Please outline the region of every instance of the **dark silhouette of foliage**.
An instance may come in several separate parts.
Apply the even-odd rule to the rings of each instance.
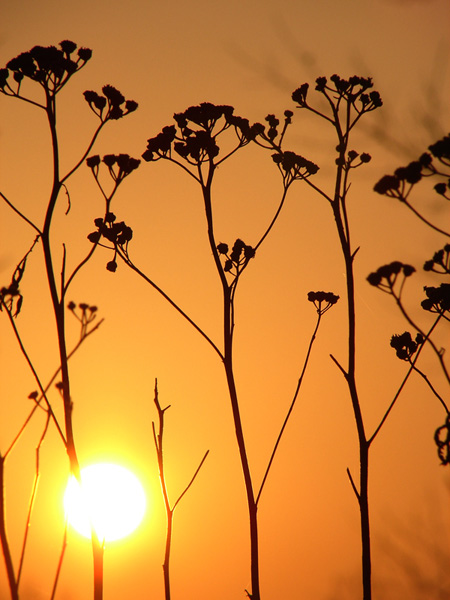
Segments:
[[[447,366],[444,361],[444,349],[438,347],[431,337],[437,325],[450,320],[450,283],[444,282],[437,286],[424,286],[425,299],[421,301],[422,309],[436,316],[433,324],[427,333],[416,325],[406,310],[402,300],[404,280],[415,272],[415,267],[397,262],[379,268],[368,276],[369,283],[391,295],[405,318],[418,332],[415,343],[411,339],[410,334],[406,332],[401,336],[393,336],[390,343],[396,350],[397,356],[410,362],[414,370],[424,378],[433,393],[441,403],[447,414],[445,424],[436,430],[434,438],[438,448],[438,455],[442,464],[448,464],[448,438],[444,435],[447,430],[449,410],[446,403],[424,373],[419,370],[411,358],[414,353],[420,354],[418,347],[428,342],[431,346],[438,360],[446,381],[450,386],[450,377]],[[450,136],[446,136],[428,147],[429,152],[423,153],[417,160],[395,170],[394,175],[386,175],[379,180],[374,187],[375,192],[400,200],[424,223],[432,229],[448,237],[450,233],[429,220],[411,204],[409,198],[416,186],[424,181],[448,178],[450,174]],[[450,258],[450,244],[445,244],[443,248],[434,253],[433,257],[424,262],[423,270],[436,275],[445,276],[450,274],[449,262]],[[449,190],[450,180],[434,183],[434,191],[444,200],[450,200]],[[394,286],[401,273],[403,278],[397,292]]]
[[[26,102],[44,111],[52,145],[52,187],[43,211],[42,226],[31,219],[0,191],[0,196],[13,212],[33,229],[34,239],[23,259],[19,262],[8,285],[0,288],[0,310],[6,315],[25,360],[33,374],[37,388],[28,393],[34,407],[8,448],[0,457],[0,535],[11,599],[19,600],[19,587],[30,521],[39,477],[39,452],[50,425],[55,426],[68,458],[70,471],[79,478],[79,466],[72,420],[73,400],[71,396],[69,359],[100,324],[97,305],[68,301],[69,288],[77,275],[100,247],[108,253],[106,269],[114,274],[120,263],[132,270],[175,309],[204,339],[219,358],[224,369],[245,490],[249,526],[251,587],[246,593],[251,600],[260,600],[259,504],[284,432],[298,399],[323,315],[341,299],[334,292],[310,291],[306,298],[314,307],[317,318],[283,424],[275,430],[274,441],[260,482],[253,476],[242,421],[242,401],[236,379],[236,291],[247,269],[259,258],[258,251],[275,226],[294,182],[304,182],[330,206],[345,267],[346,355],[343,360],[329,354],[345,380],[352,408],[358,440],[359,470],[357,479],[346,469],[359,509],[363,600],[372,600],[372,563],[369,509],[369,451],[412,373],[420,376],[445,410],[445,424],[436,429],[434,439],[442,465],[450,464],[450,420],[448,407],[441,394],[417,364],[425,347],[431,347],[449,385],[450,379],[442,348],[432,339],[436,328],[450,320],[450,283],[424,287],[423,315],[433,320],[431,327],[419,326],[404,307],[403,296],[406,284],[417,271],[413,266],[396,260],[373,271],[367,278],[370,285],[391,296],[412,330],[392,335],[389,345],[406,366],[407,372],[373,432],[368,434],[356,374],[356,282],[354,266],[359,248],[351,244],[352,225],[348,210],[352,173],[372,160],[370,154],[354,150],[350,143],[354,129],[363,117],[382,106],[381,96],[373,87],[371,78],[353,76],[346,79],[339,76],[318,77],[312,94],[308,83],[301,84],[291,95],[297,109],[311,113],[331,126],[334,138],[332,165],[336,174],[330,191],[315,183],[319,165],[286,147],[286,135],[294,123],[294,110],[285,110],[281,119],[270,112],[262,124],[234,114],[233,106],[204,102],[173,115],[173,122],[148,140],[141,158],[152,166],[163,159],[179,168],[198,184],[205,217],[205,234],[222,293],[222,336],[220,342],[208,334],[131,256],[133,229],[112,211],[112,203],[122,182],[141,166],[141,160],[126,154],[92,154],[93,145],[105,124],[132,114],[139,106],[110,84],[102,86],[101,91],[85,90],[84,97],[98,124],[80,157],[66,173],[61,175],[56,114],[56,95],[91,58],[92,51],[66,39],[57,46],[37,46],[8,62],[0,72],[0,94]],[[217,238],[214,208],[213,183],[218,167],[251,145],[270,153],[269,162],[280,174],[281,194],[276,210],[254,240],[234,236],[226,242]],[[36,371],[24,345],[17,325],[24,301],[21,285],[30,253],[38,244],[42,246],[45,272],[56,327],[59,364],[46,386]],[[94,219],[95,230],[86,235],[92,246],[71,273],[66,273],[66,249],[63,245],[62,270],[55,269],[53,236],[55,209],[70,177],[84,164],[90,169],[104,202],[103,216]],[[36,467],[19,567],[15,569],[6,527],[4,475],[6,459],[38,408],[45,412],[45,421],[36,448]],[[431,178],[434,191],[443,201],[450,200],[450,135],[430,146],[418,159],[379,179],[374,191],[401,201],[432,229],[446,236],[450,234],[428,220],[410,201],[413,189]],[[175,503],[169,502],[163,456],[164,408],[160,406],[156,382],[154,400],[160,427],[152,426],[167,523],[166,545],[163,569],[166,600],[170,599],[169,565],[174,510],[194,481],[208,453]],[[450,275],[450,244],[446,244],[425,261],[423,270],[438,276]],[[103,599],[103,545],[93,530],[94,600]],[[79,339],[68,352],[65,318],[68,313],[80,323]],[[63,425],[53,411],[50,392],[54,386],[63,405]],[[24,82],[41,87],[44,97],[39,101],[25,93]],[[53,600],[64,555],[65,535],[51,596]]]
[[[38,407],[46,410],[47,418],[43,432],[37,446],[37,455],[48,429],[50,419],[56,427],[68,456],[71,473],[80,479],[80,470],[76,448],[72,417],[73,405],[70,388],[69,359],[88,335],[97,329],[100,322],[94,323],[97,311],[95,306],[84,303],[77,306],[72,302],[66,303],[66,296],[72,282],[80,270],[92,257],[96,244],[70,274],[66,273],[66,248],[63,244],[63,261],[61,273],[55,266],[55,253],[52,237],[55,209],[61,197],[61,191],[65,191],[69,199],[68,214],[71,203],[66,183],[85,161],[103,127],[110,121],[117,120],[135,111],[137,107],[136,101],[128,100],[113,86],[107,85],[102,88],[103,96],[91,91],[84,92],[84,97],[100,122],[78,161],[63,176],[60,171],[60,153],[59,136],[56,120],[57,96],[75,74],[79,72],[93,56],[89,48],[80,48],[72,41],[64,40],[58,46],[36,46],[9,61],[4,69],[0,69],[0,93],[7,97],[21,100],[44,111],[48,125],[52,151],[51,173],[52,179],[51,189],[47,203],[43,205],[43,225],[37,225],[0,191],[0,197],[37,235],[29,251],[18,265],[9,286],[2,288],[0,294],[0,308],[6,312],[22,353],[38,384],[39,390],[37,396],[34,391],[29,397],[35,402],[35,406],[7,452],[1,456],[0,536],[6,567],[11,599],[18,600],[20,579],[29,526],[39,473],[39,460],[36,467],[35,480],[30,501],[19,569],[15,572],[5,525],[3,475],[5,459]],[[53,411],[48,395],[49,386],[44,387],[23,344],[15,321],[19,315],[23,300],[19,285],[24,273],[28,255],[38,242],[43,248],[45,272],[55,323],[60,364],[56,372],[61,377],[57,384],[57,390],[62,399],[64,412],[64,426],[60,425]],[[101,600],[103,592],[103,545],[97,538],[93,529],[92,542],[94,565],[94,599]],[[125,155],[120,155],[109,162],[110,173],[116,180],[116,187],[138,164]],[[67,348],[65,314],[68,309],[81,323],[80,340],[70,353]],[[23,85],[26,80],[30,86],[40,87],[43,93],[40,101],[29,95]],[[64,554],[64,541],[56,573],[52,594],[53,600]],[[95,171],[95,161],[90,161]]]

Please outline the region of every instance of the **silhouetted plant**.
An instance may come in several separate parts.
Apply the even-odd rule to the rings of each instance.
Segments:
[[[342,373],[348,386],[358,435],[360,465],[359,488],[354,482],[349,470],[347,471],[359,505],[361,525],[363,594],[364,600],[371,600],[371,557],[368,494],[369,465],[368,460],[370,443],[365,430],[359,395],[357,390],[355,369],[356,351],[355,318],[356,313],[355,296],[355,280],[353,268],[354,260],[359,248],[352,248],[350,236],[351,230],[347,208],[347,199],[350,185],[349,178],[352,170],[369,162],[372,158],[366,152],[358,153],[349,146],[351,133],[361,118],[382,105],[380,94],[372,89],[372,79],[354,76],[346,80],[334,74],[329,80],[325,77],[317,77],[315,89],[325,101],[328,110],[322,110],[309,100],[309,83],[304,83],[293,92],[292,97],[298,108],[309,111],[331,125],[337,137],[335,165],[336,172],[333,192],[328,192],[320,188],[310,178],[304,177],[304,181],[329,203],[335,221],[345,265],[348,331],[348,345],[347,364],[345,368],[332,354],[331,357]],[[290,154],[279,147],[271,146],[276,152],[273,160],[284,169],[291,168]],[[265,145],[257,139],[256,142]]]
[[[56,425],[68,456],[71,472],[79,479],[79,466],[75,445],[72,418],[73,401],[71,397],[68,361],[70,356],[67,349],[65,325],[66,298],[69,287],[79,270],[92,256],[95,246],[69,275],[66,271],[66,248],[63,244],[61,277],[55,268],[55,252],[52,246],[51,237],[54,212],[62,191],[67,192],[68,202],[67,214],[71,207],[67,184],[69,179],[85,161],[103,127],[110,121],[119,119],[137,109],[137,103],[126,99],[119,91],[109,85],[102,87],[102,94],[92,91],[85,91],[84,96],[90,108],[100,120],[79,160],[63,175],[60,169],[60,157],[56,113],[58,93],[64,88],[74,74],[81,70],[91,58],[93,52],[87,48],[78,48],[73,41],[65,40],[58,46],[37,46],[9,61],[4,69],[0,69],[0,93],[7,97],[21,100],[42,110],[48,123],[52,152],[52,182],[49,197],[43,208],[43,222],[40,226],[18,208],[15,202],[8,199],[4,192],[0,191],[0,197],[37,235],[32,247],[39,241],[42,245],[46,276],[55,320],[60,364],[58,371],[61,377],[58,388],[63,400],[64,412],[64,428],[60,427],[51,408],[49,400],[29,357],[22,344],[14,320],[19,315],[23,299],[18,286],[23,276],[28,253],[16,269],[11,284],[1,290],[1,308],[5,309],[22,350],[39,386],[39,394],[31,396],[36,405],[29,418],[39,406],[48,412],[44,431],[37,447],[38,452],[46,433],[50,416]],[[0,530],[1,541],[5,557],[11,598],[17,600],[19,593],[19,583],[23,556],[16,576],[6,536],[4,517],[4,498],[2,487]],[[95,307],[84,304],[77,306],[81,313],[77,313],[75,305],[71,302],[68,309],[80,320],[82,330],[79,344],[97,327],[91,327],[97,311]],[[102,597],[103,582],[102,571],[103,547],[93,531],[94,571],[94,597],[98,600]],[[28,86],[34,89],[41,88],[41,100],[35,99],[37,94],[28,95]],[[34,487],[29,511],[32,507],[35,491]],[[119,169],[118,179],[123,177]]]
[[[250,535],[251,590],[245,592],[253,600],[261,600],[259,564],[258,507],[279,445],[298,398],[322,317],[339,300],[339,295],[323,291],[309,292],[306,299],[314,305],[317,317],[292,399],[277,435],[260,483],[253,478],[241,416],[242,406],[235,379],[236,291],[243,275],[278,220],[293,182],[303,181],[329,203],[337,231],[345,269],[348,336],[346,362],[330,355],[347,383],[359,442],[359,480],[346,470],[359,507],[361,532],[363,600],[372,599],[369,509],[369,451],[412,373],[419,374],[446,411],[445,423],[436,429],[434,438],[442,464],[450,464],[450,417],[446,401],[418,365],[423,348],[430,345],[449,384],[450,378],[443,351],[433,339],[436,327],[450,321],[450,283],[425,287],[421,308],[433,316],[429,328],[419,326],[404,307],[403,296],[406,281],[416,272],[413,266],[396,261],[381,267],[369,275],[368,283],[391,296],[412,330],[391,336],[390,344],[399,359],[407,365],[406,374],[371,436],[366,431],[356,379],[356,315],[354,261],[359,249],[351,243],[352,227],[348,211],[351,172],[372,160],[369,154],[353,150],[350,144],[351,133],[365,115],[383,105],[379,93],[373,90],[370,77],[318,77],[315,88],[322,103],[312,102],[306,82],[291,95],[298,108],[311,113],[330,124],[336,136],[335,177],[331,192],[316,185],[314,176],[320,169],[314,162],[284,147],[286,134],[293,121],[294,111],[286,110],[282,119],[268,113],[263,125],[235,115],[233,106],[204,103],[174,115],[174,122],[149,140],[142,157],[147,162],[170,161],[199,185],[205,215],[206,233],[222,294],[222,342],[216,342],[131,257],[132,228],[114,214],[111,204],[121,183],[140,166],[140,160],[125,154],[90,155],[102,127],[135,111],[138,105],[109,84],[100,91],[84,91],[84,99],[99,122],[79,159],[65,174],[61,174],[56,113],[56,95],[91,58],[92,51],[65,40],[56,47],[37,46],[13,59],[0,72],[0,94],[18,99],[45,111],[52,145],[52,188],[39,226],[0,190],[0,196],[16,215],[34,230],[35,239],[14,272],[10,284],[0,289],[0,308],[9,321],[22,354],[39,387],[28,395],[34,406],[5,452],[0,455],[0,538],[12,600],[17,600],[39,472],[40,451],[51,422],[55,425],[69,459],[71,472],[79,478],[79,467],[74,437],[68,360],[99,324],[96,306],[66,300],[71,283],[99,246],[111,253],[105,269],[115,273],[121,261],[157,291],[206,341],[224,365],[246,495]],[[269,151],[281,178],[281,195],[276,209],[256,240],[235,239],[227,242],[216,238],[212,188],[217,168],[250,144]],[[46,276],[56,325],[59,364],[48,384],[44,386],[24,345],[17,324],[24,302],[21,285],[29,255],[38,243],[42,244]],[[54,212],[62,190],[68,194],[68,213],[72,204],[66,183],[85,161],[104,199],[104,214],[93,222],[96,229],[87,236],[93,247],[71,273],[66,272],[66,248],[63,244],[61,276],[55,268],[55,250],[51,242]],[[46,416],[36,447],[36,466],[19,563],[16,571],[6,530],[4,475],[5,463],[34,414],[42,410]],[[433,189],[444,201],[450,199],[450,135],[431,145],[417,160],[380,179],[374,191],[399,200],[432,229],[448,237],[450,233],[430,221],[409,200],[414,186],[429,178],[439,178]],[[170,598],[169,564],[174,511],[196,477],[208,453],[204,457],[191,480],[174,504],[170,504],[164,471],[163,450],[164,414],[168,407],[161,409],[156,382],[154,399],[160,427],[152,426],[167,521],[166,547],[163,569],[166,600]],[[93,530],[92,540],[94,563],[94,600],[101,600],[103,593],[103,545]],[[424,270],[440,276],[450,274],[450,244],[446,244],[424,263]],[[67,346],[65,322],[67,311],[80,322],[80,338],[69,353]],[[56,388],[63,401],[64,425],[60,425],[52,409],[48,391],[58,378]],[[51,597],[54,599],[66,542],[65,532]],[[26,85],[40,86],[43,97],[41,101],[23,92]]]
[[[315,304],[318,318],[292,402],[275,444],[261,483],[258,488],[252,477],[241,419],[240,404],[236,385],[233,354],[235,323],[235,298],[237,286],[244,272],[274,225],[284,204],[287,192],[294,181],[307,179],[319,169],[314,163],[292,152],[280,153],[281,144],[292,117],[292,111],[285,111],[282,131],[278,129],[281,122],[273,115],[266,116],[268,128],[260,123],[251,125],[247,119],[235,115],[232,106],[220,106],[205,102],[174,115],[175,125],[165,126],[159,134],[148,140],[147,148],[142,157],[148,162],[167,160],[177,165],[200,185],[206,220],[207,237],[222,291],[223,305],[223,351],[200,327],[152,278],[143,272],[130,257],[129,243],[132,238],[132,230],[123,222],[116,223],[116,216],[110,212],[110,199],[103,193],[106,202],[105,217],[94,220],[97,230],[87,237],[94,243],[109,246],[115,256],[106,265],[107,270],[116,271],[118,257],[157,291],[198,331],[214,350],[224,365],[246,493],[250,530],[251,591],[245,591],[251,600],[260,600],[258,521],[258,503],[282,435],[297,398],[320,321],[323,314],[338,301],[338,296],[330,292],[311,292],[308,299]],[[274,159],[282,176],[282,195],[277,209],[272,219],[256,243],[251,245],[238,238],[232,245],[216,239],[213,211],[212,184],[216,170],[221,164],[256,139],[258,144],[276,151]],[[231,137],[231,150],[221,154],[219,139],[227,131]],[[92,157],[87,161],[99,186],[99,174],[96,170],[101,162],[99,157]]]
[[[379,193],[403,202],[425,225],[449,238],[450,233],[433,223],[411,204],[409,198],[416,186],[427,179],[440,180],[432,187],[444,202],[450,200],[450,134],[428,147],[429,152],[423,153],[417,160],[395,170],[394,175],[386,175],[377,182],[373,190]],[[416,339],[420,338],[420,347],[426,342],[430,345],[439,363],[447,384],[450,385],[450,373],[444,361],[445,349],[439,348],[431,337],[438,325],[450,321],[450,283],[442,283],[438,286],[424,286],[425,299],[421,301],[421,309],[434,315],[434,321],[426,334],[414,321],[406,309],[402,299],[403,287],[407,278],[417,271],[413,266],[396,262],[381,267],[367,277],[369,283],[393,297],[394,301],[405,319],[418,333]],[[398,357],[408,361],[416,372],[423,378],[432,392],[441,403],[447,414],[445,424],[436,430],[434,438],[438,448],[438,455],[442,464],[448,464],[449,437],[446,433],[448,429],[449,410],[446,403],[425,374],[415,364],[420,351],[415,348],[410,333],[406,332],[401,336],[393,336],[390,343],[396,350]],[[443,248],[435,252],[432,258],[425,261],[423,265],[423,271],[446,277],[450,274],[450,244],[445,244]],[[416,358],[412,361],[411,355],[417,352]],[[444,183],[441,178],[449,178]],[[402,278],[399,286],[398,277]]]
[[[425,217],[422,212],[413,206],[408,198],[417,184],[427,178],[436,177],[440,179],[444,177],[448,178],[446,182],[440,181],[434,185],[434,191],[444,199],[450,200],[450,134],[428,147],[429,151],[422,154],[417,160],[410,162],[407,166],[396,169],[393,175],[386,175],[379,180],[373,188],[376,192],[399,200],[423,222],[436,231],[450,238],[450,231],[442,229]]]
[[[178,497],[176,501],[172,504],[169,498],[164,467],[163,437],[164,433],[164,413],[171,405],[161,408],[159,400],[157,381],[155,379],[154,397],[154,401],[158,414],[158,431],[153,421],[152,424],[153,436],[157,455],[158,467],[162,493],[165,507],[167,523],[166,539],[163,569],[165,596],[165,600],[170,600],[171,596],[170,577],[170,560],[173,526],[174,511],[193,483],[209,453],[209,449],[205,454],[189,483]]]
[[[350,149],[350,136],[355,126],[364,115],[382,106],[382,102],[378,92],[372,90],[371,78],[353,77],[345,80],[335,74],[329,79],[320,76],[316,81],[315,90],[325,99],[328,110],[320,109],[310,102],[308,94],[309,86],[305,83],[292,93],[292,97],[300,109],[311,112],[331,125],[337,137],[336,154],[336,172],[334,190],[330,193],[316,186],[314,182],[306,178],[305,182],[330,203],[339,238],[346,271],[348,330],[348,351],[346,368],[331,354],[332,359],[343,374],[349,390],[358,435],[360,463],[359,485],[357,486],[348,468],[347,471],[351,484],[359,504],[361,523],[363,599],[368,600],[372,599],[371,566],[371,549],[368,484],[369,478],[369,450],[385,422],[412,372],[419,373],[447,410],[445,402],[416,364],[425,341],[430,341],[430,336],[437,323],[443,316],[445,301],[442,291],[428,290],[428,305],[422,307],[438,313],[436,322],[426,334],[407,316],[408,321],[418,333],[414,341],[408,332],[392,338],[391,344],[399,357],[409,363],[409,369],[378,425],[370,436],[366,433],[357,384],[355,367],[357,351],[355,329],[356,315],[354,261],[359,248],[353,248],[351,242],[351,227],[348,215],[347,200],[350,185],[349,176],[352,169],[360,167],[371,160],[370,155]],[[433,161],[433,156],[443,165],[448,165],[448,138],[430,148],[433,155],[425,155],[404,169],[398,169],[393,176],[386,176],[375,187],[375,191],[386,193],[402,201],[423,220],[428,223],[407,200],[412,187],[423,177],[444,174]],[[397,261],[383,267],[368,277],[369,282],[394,297],[402,312],[406,315],[401,298],[405,280],[414,273],[415,268]],[[435,254],[436,264],[445,271],[446,267],[445,250]],[[437,192],[445,196],[442,186],[438,186]],[[447,374],[441,352],[441,362]],[[436,230],[442,232],[439,228],[430,224]]]

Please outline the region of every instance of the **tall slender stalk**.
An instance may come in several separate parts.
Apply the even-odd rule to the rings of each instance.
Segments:
[[[154,397],[154,401],[158,414],[158,418],[159,424],[157,433],[154,421],[152,424],[153,435],[157,456],[160,481],[163,498],[166,514],[167,525],[163,569],[165,600],[170,600],[171,596],[170,577],[170,561],[173,527],[174,512],[176,508],[193,483],[209,453],[209,449],[205,454],[189,483],[178,497],[175,503],[171,505],[168,492],[164,466],[163,438],[164,432],[164,413],[170,406],[162,408],[159,401],[157,380],[155,380]]]
[[[95,248],[90,251],[87,256],[75,269],[66,284],[65,278],[66,250],[63,244],[63,256],[61,274],[57,276],[51,239],[54,213],[61,190],[68,192],[66,185],[68,178],[81,166],[103,127],[110,120],[116,120],[136,110],[138,103],[124,98],[120,92],[111,86],[103,86],[104,97],[100,97],[96,92],[88,91],[84,93],[85,99],[100,121],[88,144],[86,150],[65,176],[61,176],[56,111],[56,97],[74,73],[83,68],[92,55],[92,50],[85,48],[78,48],[73,41],[65,40],[59,44],[60,48],[36,46],[8,62],[6,69],[1,69],[0,92],[6,96],[16,98],[44,110],[49,128],[52,152],[52,180],[51,189],[46,207],[42,231],[1,192],[0,197],[16,214],[37,231],[41,240],[44,255],[45,273],[55,320],[61,382],[60,390],[62,394],[64,413],[64,436],[59,429],[68,456],[71,473],[80,481],[80,468],[75,445],[72,416],[72,404],[68,363],[69,355],[67,351],[65,325],[66,296],[69,285],[82,266],[90,259]],[[93,534],[92,539],[94,566],[94,600],[101,600],[103,581],[103,545]],[[44,98],[41,104],[22,95],[21,84],[25,77],[41,88]],[[19,297],[17,315],[22,301],[17,284],[8,290]],[[55,420],[41,385],[40,390],[47,403],[49,412]],[[7,543],[5,530],[1,540],[2,544]]]
[[[352,254],[349,241],[346,235],[340,212],[341,191],[338,187],[334,201],[333,210],[345,263],[347,300],[348,336],[348,365],[345,373],[345,377],[349,391],[358,435],[360,467],[359,490],[357,494],[357,498],[360,510],[360,515],[362,550],[362,566],[363,596],[364,600],[371,600],[372,595],[371,576],[371,553],[369,511],[369,445],[367,441],[356,381],[356,322],[355,285],[353,267],[354,254]],[[339,166],[336,181],[340,180]]]
[[[11,600],[19,600],[19,586],[14,569],[6,528],[5,490],[5,458],[0,455],[0,540],[5,563]]]
[[[347,306],[347,363],[344,368],[332,355],[332,358],[345,378],[352,406],[357,431],[359,452],[359,486],[356,486],[349,470],[347,470],[359,506],[362,555],[362,574],[363,600],[372,600],[371,567],[371,550],[369,508],[369,442],[366,435],[357,384],[356,355],[356,320],[355,281],[353,265],[357,250],[352,249],[350,238],[350,226],[347,213],[346,201],[349,188],[348,178],[350,170],[370,160],[370,156],[364,153],[360,155],[349,148],[350,133],[363,114],[373,110],[382,105],[378,92],[368,91],[373,86],[370,79],[355,77],[345,80],[334,74],[329,83],[325,77],[321,77],[316,80],[316,90],[324,96],[329,108],[329,112],[321,112],[310,105],[307,98],[308,84],[304,84],[292,94],[293,100],[298,103],[298,107],[307,109],[331,124],[337,136],[336,174],[333,194],[329,195],[308,180],[306,182],[330,203],[332,210],[344,263]]]

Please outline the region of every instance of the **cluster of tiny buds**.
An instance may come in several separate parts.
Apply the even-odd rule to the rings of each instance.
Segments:
[[[336,164],[344,166],[347,170],[351,168],[356,168],[371,161],[371,156],[367,153],[362,153],[360,154],[354,150],[350,150],[347,154],[347,157],[343,156],[339,156],[336,160]],[[341,148],[339,144],[336,149],[339,154],[341,153]],[[358,157],[359,157],[359,161],[355,162]]]
[[[230,254],[228,244],[224,243],[219,243],[217,247],[218,253],[223,255],[226,257],[223,271],[231,273],[233,268],[235,269],[235,275],[237,275],[240,269],[244,267],[249,261],[249,260],[255,256],[255,249],[251,246],[245,244],[241,239],[237,239],[234,244]]]
[[[390,346],[396,350],[396,356],[402,360],[411,361],[413,354],[417,351],[418,347],[424,343],[424,338],[422,334],[418,333],[415,338],[415,340],[413,340],[409,332],[405,332],[400,335],[392,335],[390,342]]]
[[[81,320],[86,315],[92,315],[98,311],[98,307],[94,305],[89,305],[86,303],[80,303],[77,305],[74,301],[70,301],[66,307],[75,315],[77,319]],[[81,312],[81,318],[77,313],[77,307]]]
[[[101,161],[108,167],[110,175],[115,182],[119,183],[133,171],[137,169],[140,164],[140,160],[131,157],[127,154],[122,154],[116,155],[112,154],[108,154],[101,159],[99,155],[94,155],[86,159],[87,166],[92,169],[93,175],[97,178]]]
[[[377,193],[402,200],[405,198],[404,190],[407,183],[411,187],[420,182],[423,177],[428,177],[432,175],[442,176],[444,173],[438,170],[433,161],[435,159],[445,166],[450,166],[450,134],[428,147],[430,152],[423,153],[417,160],[411,162],[407,165],[399,168],[395,170],[393,175],[385,175],[375,184],[374,189]],[[434,189],[437,193],[450,199],[450,179],[446,182],[440,182],[434,185]]]
[[[446,244],[443,248],[438,251],[434,253],[433,258],[425,262],[423,268],[426,271],[432,271],[439,274],[450,274],[450,244]]]
[[[450,310],[450,283],[443,283],[438,287],[425,286],[424,289],[426,295],[426,299],[421,302],[421,305],[424,310],[442,315],[446,312]]]
[[[105,85],[102,89],[103,95],[99,95],[97,92],[90,90],[84,92],[83,94],[91,109],[100,119],[103,123],[109,120],[116,120],[121,118],[134,111],[138,108],[138,104],[132,100],[126,100],[122,93],[110,85]]]
[[[330,77],[331,84],[330,85],[326,77],[320,77],[316,79],[316,83],[315,90],[326,95],[330,92],[332,94],[337,94],[339,98],[345,98],[354,104],[357,99],[361,104],[361,108],[357,112],[368,112],[382,106],[382,101],[380,95],[377,91],[366,91],[373,86],[371,78],[353,76],[348,79],[344,79],[335,74]],[[309,85],[304,83],[292,93],[292,99],[297,103],[299,108],[308,108],[307,96]]]
[[[316,292],[310,291],[307,295],[308,301],[312,302],[316,308],[319,315],[323,314],[333,306],[339,300],[339,296],[331,292],[318,291]]]
[[[318,165],[307,159],[291,151],[287,151],[281,152],[272,155],[272,158],[275,163],[280,168],[293,179],[303,179],[309,175],[313,175],[317,173],[319,169]]]
[[[384,291],[391,292],[394,285],[399,274],[403,274],[404,277],[409,277],[415,272],[415,268],[410,265],[401,263],[400,261],[395,261],[378,268],[377,271],[370,273],[367,280],[370,284]]]
[[[85,48],[78,48],[76,56],[72,56],[77,48],[75,43],[65,39],[59,44],[59,48],[52,46],[47,47],[35,46],[30,51],[22,53],[8,62],[6,68],[0,69],[0,91],[8,95],[18,96],[22,79],[28,78],[39,83],[52,94],[57,93],[74,72],[80,69],[92,57],[92,50]],[[12,89],[9,77],[10,70],[13,75],[13,79],[16,85],[16,89]]]

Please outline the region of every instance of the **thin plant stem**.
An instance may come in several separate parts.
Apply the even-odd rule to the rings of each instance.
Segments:
[[[9,545],[6,527],[5,487],[5,457],[0,455],[0,539],[6,570],[11,600],[19,600],[19,595],[18,582],[15,573],[11,554],[11,550]]]
[[[408,380],[412,372],[415,370],[424,377],[429,385],[432,385],[427,379],[425,375],[420,372],[415,365],[425,345],[421,344],[417,351],[403,380],[389,406],[380,422],[372,435],[368,440],[368,445],[370,446],[383,426]],[[440,314],[424,338],[424,341],[428,340],[430,336],[440,320],[441,316]],[[448,414],[448,409],[442,398],[436,393],[437,397],[441,401]]]
[[[165,507],[167,524],[165,550],[163,568],[165,600],[170,600],[171,596],[170,581],[170,558],[173,528],[173,519],[175,509],[192,485],[198,474],[209,453],[209,449],[205,454],[190,481],[171,508],[167,487],[164,467],[163,446],[164,422],[164,413],[170,406],[162,408],[159,402],[157,380],[155,380],[154,397],[154,401],[158,414],[159,425],[157,434],[154,422],[152,424],[153,435],[157,456],[160,481],[163,498]]]
[[[8,307],[4,303],[3,305],[5,308],[20,348],[23,355],[32,372],[41,394],[45,401],[47,409],[49,412],[60,436],[65,446],[66,444],[66,439],[56,418],[46,394],[46,389],[43,388],[40,379],[28,354],[24,346],[13,317]],[[12,446],[9,447],[8,452],[11,450]],[[19,433],[19,434],[23,431],[23,427]],[[15,439],[13,443],[15,443]]]
[[[442,397],[437,391],[425,373],[423,372],[413,364],[412,366],[414,371],[420,375],[424,380],[436,398],[438,399],[445,410],[447,414],[449,414],[449,410],[447,405],[443,398]]]
[[[67,518],[66,518],[63,536],[63,540],[61,550],[59,556],[54,582],[51,595],[49,600],[55,600],[57,587],[62,568],[64,558],[67,545]]]
[[[256,251],[260,246],[268,235],[275,224],[282,209],[287,195],[288,190],[288,186],[284,186],[284,188],[282,196],[281,201],[275,214],[271,222],[263,235],[255,246],[254,250]]]
[[[427,219],[418,211],[405,199],[401,200],[419,219],[429,227],[437,232],[442,234],[447,237],[450,237],[450,232],[444,230],[438,227],[431,222]]]
[[[125,254],[119,250],[117,253],[127,266],[140,276],[156,290],[179,314],[185,318],[210,345],[223,361],[223,354],[212,340],[167,294],[150,278],[133,263],[127,254]]]
[[[372,600],[371,565],[371,550],[369,512],[369,444],[366,436],[356,380],[356,318],[355,285],[353,262],[358,249],[352,251],[350,241],[350,225],[348,219],[346,205],[346,196],[349,190],[346,156],[350,132],[363,113],[359,112],[356,117],[352,118],[352,107],[354,103],[339,93],[331,98],[326,87],[322,92],[329,104],[333,116],[329,117],[304,104],[304,107],[328,121],[334,128],[338,141],[338,155],[336,161],[336,172],[333,197],[329,196],[306,178],[306,183],[329,201],[332,209],[340,244],[345,267],[345,280],[346,284],[348,340],[347,345],[347,365],[345,369],[332,355],[332,358],[344,376],[351,400],[358,438],[359,458],[360,465],[358,490],[348,470],[349,477],[359,505],[362,554],[362,574],[363,600]],[[345,103],[345,115],[340,114],[341,101]]]
[[[47,417],[45,423],[44,428],[36,448],[35,470],[35,474],[29,503],[24,535],[21,553],[19,563],[17,574],[17,584],[19,585],[23,567],[26,548],[33,509],[40,477],[40,450],[47,432],[50,421],[50,415],[47,411]]]
[[[18,432],[11,443],[4,455],[6,457],[12,450],[20,438],[26,427],[38,408],[42,408],[41,403],[44,398],[47,403],[47,409],[42,409],[52,414],[49,408],[46,395],[56,378],[60,372],[60,367],[58,367],[43,390],[44,392],[35,402],[34,406]],[[80,347],[86,338],[99,328],[105,319],[101,319],[89,330],[84,331],[77,343],[68,355],[68,359],[70,359]],[[65,444],[65,440],[60,429],[60,434]],[[17,334],[18,336],[18,331],[16,329]]]
[[[244,480],[249,518],[250,535],[251,593],[247,593],[251,600],[260,600],[259,553],[257,507],[241,418],[234,373],[233,358],[234,306],[234,298],[221,264],[214,233],[211,193],[211,188],[214,171],[214,164],[210,163],[206,181],[202,188],[209,244],[221,283],[223,295],[223,324],[224,350],[223,361],[231,405],[236,437]]]
[[[27,223],[37,232],[38,236],[42,234],[41,230],[27,217],[10,201],[8,199],[0,190],[0,195],[8,206],[23,220]]]
[[[394,299],[401,313],[406,320],[416,331],[424,336],[432,348],[437,357],[440,364],[441,368],[448,383],[450,384],[450,374],[445,364],[443,354],[437,347],[433,340],[425,334],[425,332],[415,323],[406,310],[402,302],[401,297],[401,292],[397,295],[392,288],[390,292]]]
[[[271,467],[280,442],[289,419],[295,406],[310,357],[315,338],[321,321],[322,313],[318,310],[318,317],[309,345],[304,363],[292,401],[276,441],[271,455],[260,487],[256,499],[256,504],[258,504]]]

